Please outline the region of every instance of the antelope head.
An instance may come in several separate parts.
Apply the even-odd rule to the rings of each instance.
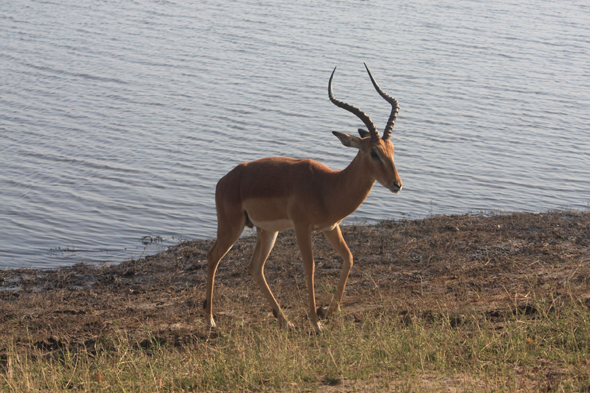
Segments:
[[[394,146],[390,139],[391,134],[399,109],[399,105],[398,101],[385,93],[378,85],[365,63],[365,66],[375,89],[386,101],[392,105],[392,110],[381,138],[375,125],[366,113],[356,107],[336,99],[332,90],[332,80],[336,69],[335,67],[329,80],[329,97],[332,103],[356,115],[366,126],[368,130],[360,129],[358,131],[361,137],[333,131],[333,134],[338,137],[343,145],[359,149],[359,158],[368,174],[372,179],[377,181],[392,192],[397,193],[402,189],[402,182],[395,165],[394,160]]]

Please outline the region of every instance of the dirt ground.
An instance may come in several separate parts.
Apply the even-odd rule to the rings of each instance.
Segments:
[[[500,321],[508,313],[518,310],[527,313],[536,312],[530,301],[534,296],[551,295],[557,302],[561,296],[590,302],[590,212],[549,212],[540,214],[524,213],[485,215],[436,216],[420,220],[386,221],[374,226],[357,225],[343,226],[344,236],[355,258],[342,306],[343,316],[356,317],[368,311],[387,308],[410,318],[427,318],[442,307],[459,321],[464,310],[478,310],[488,318]],[[7,337],[22,337],[21,345],[50,351],[73,345],[91,345],[114,331],[123,331],[140,343],[150,334],[167,343],[178,344],[211,337],[201,305],[204,298],[206,275],[206,254],[214,240],[182,242],[157,255],[113,265],[96,266],[80,264],[70,267],[46,270],[25,269],[0,271],[0,344]],[[255,241],[255,236],[243,237],[222,261],[218,271],[215,290],[214,311],[219,330],[232,318],[248,324],[259,320],[276,323],[270,308],[247,269]],[[266,265],[266,277],[285,313],[298,328],[312,330],[306,316],[307,289],[298,248],[292,231],[281,233]],[[319,305],[328,304],[337,282],[342,262],[322,234],[313,236],[316,265],[316,294]]]

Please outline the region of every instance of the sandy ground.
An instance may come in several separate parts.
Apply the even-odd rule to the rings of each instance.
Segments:
[[[369,311],[387,308],[410,318],[430,318],[443,307],[459,324],[465,310],[476,310],[486,317],[499,322],[512,312],[536,313],[531,298],[550,295],[557,302],[566,297],[586,302],[590,297],[590,212],[550,212],[539,214],[520,213],[484,216],[480,215],[440,216],[411,221],[386,221],[374,226],[355,225],[343,227],[344,236],[355,258],[342,307],[345,316],[360,317]],[[156,255],[112,265],[93,266],[82,264],[64,268],[47,270],[0,270],[0,337],[22,337],[21,345],[51,351],[74,345],[91,345],[114,331],[123,331],[141,343],[149,332],[162,341],[173,345],[213,337],[206,324],[202,307],[206,276],[206,254],[213,240],[184,242]],[[261,320],[270,324],[276,323],[270,308],[247,269],[256,237],[243,237],[221,262],[216,280],[214,310],[219,330],[232,318],[248,324]],[[266,267],[266,277],[285,313],[299,329],[312,331],[306,316],[307,289],[298,249],[293,233],[289,231],[280,234]],[[316,292],[319,305],[328,304],[337,282],[342,262],[322,234],[314,234],[314,254],[316,262]]]

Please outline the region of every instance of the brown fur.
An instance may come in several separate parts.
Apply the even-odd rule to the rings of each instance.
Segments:
[[[402,183],[393,161],[394,147],[390,140],[379,138],[375,129],[369,135],[360,131],[362,138],[342,133],[334,132],[344,146],[359,149],[358,153],[348,167],[341,171],[335,171],[314,160],[277,157],[266,158],[238,165],[218,182],[215,197],[218,221],[217,239],[208,254],[208,270],[206,310],[210,326],[215,326],[212,310],[213,289],[216,270],[220,261],[238,239],[245,226],[257,226],[257,240],[249,268],[264,295],[272,306],[273,312],[283,325],[291,326],[271,291],[264,276],[264,266],[267,258],[274,245],[278,231],[294,227],[302,258],[309,292],[309,314],[316,331],[322,331],[315,303],[314,276],[315,267],[311,244],[311,231],[322,231],[344,261],[343,267],[334,298],[327,312],[320,310],[321,315],[329,315],[339,309],[348,276],[353,264],[353,258],[343,238],[338,224],[361,205],[368,195],[376,180],[395,193],[402,189]],[[358,109],[333,98],[330,79],[330,98],[335,104],[356,114],[369,126],[374,126],[366,114]]]

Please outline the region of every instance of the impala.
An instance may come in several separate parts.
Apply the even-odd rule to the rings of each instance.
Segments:
[[[309,299],[309,317],[316,332],[321,332],[323,328],[317,316],[326,317],[339,310],[349,273],[353,265],[353,257],[342,235],[339,223],[358,208],[367,197],[376,180],[395,194],[401,190],[402,182],[394,164],[394,147],[390,138],[399,107],[398,101],[383,92],[365,65],[375,90],[393,107],[382,137],[368,115],[358,108],[336,99],[331,88],[336,67],[331,75],[328,87],[329,98],[333,104],[354,114],[365,124],[368,130],[358,129],[360,137],[332,131],[344,146],[359,149],[358,153],[345,170],[335,171],[314,160],[277,157],[267,158],[240,164],[218,181],[215,198],[218,221],[217,239],[208,253],[208,270],[206,298],[203,304],[210,327],[215,327],[212,305],[215,274],[220,261],[238,239],[246,226],[257,228],[257,238],[252,257],[249,263],[249,270],[273,309],[273,313],[283,327],[292,328],[267,284],[264,274],[264,265],[274,245],[278,232],[290,228],[294,228],[307,280]],[[336,292],[328,308],[316,309],[314,286],[314,275],[315,265],[312,252],[311,231],[321,231],[344,261]]]

